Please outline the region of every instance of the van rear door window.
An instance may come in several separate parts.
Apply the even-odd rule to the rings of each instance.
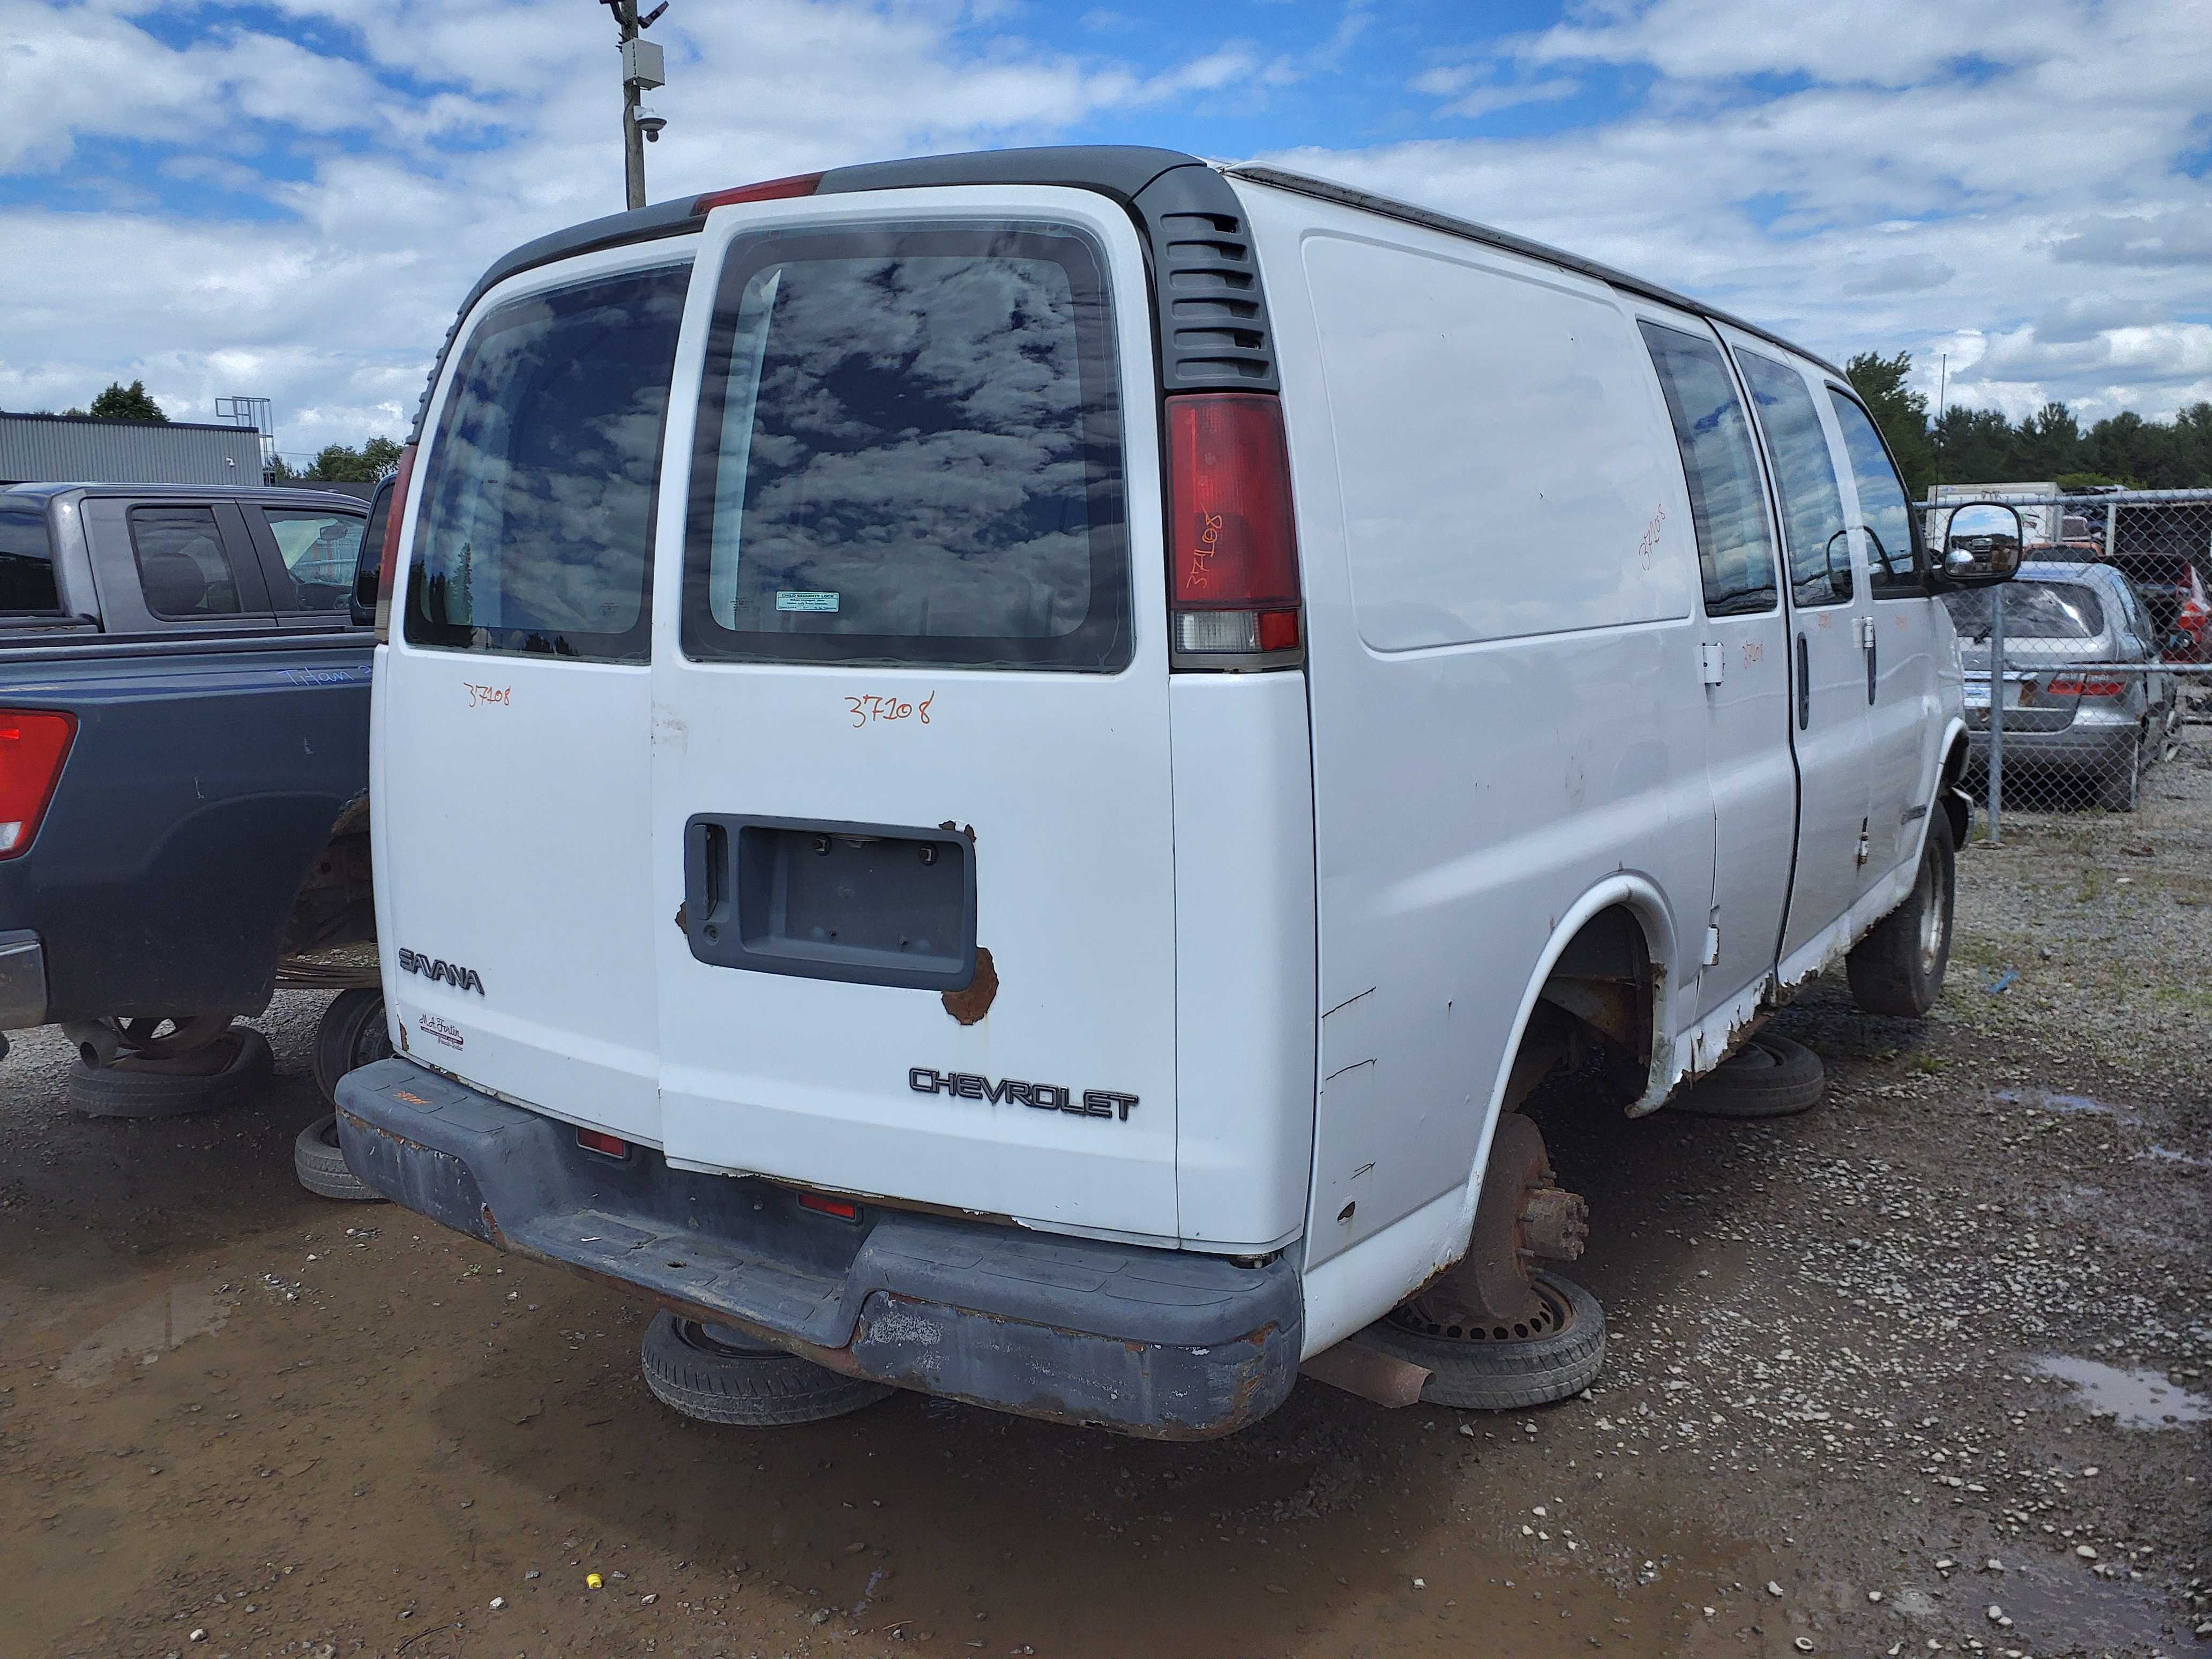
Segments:
[[[1735,355],[1759,412],[1783,510],[1792,596],[1796,606],[1807,608],[1847,602],[1852,596],[1851,561],[1838,484],[1824,429],[1809,390],[1797,371],[1762,355],[1738,348]]]
[[[456,369],[428,456],[405,613],[404,636],[410,643],[504,653],[542,653],[603,661],[647,661],[653,520],[664,422],[689,264],[606,276],[500,305],[477,326]]]
[[[1080,233],[1043,224],[984,224],[785,233],[738,242],[722,274],[709,342],[690,491],[681,641],[692,658],[854,665],[936,664],[1110,672],[1129,660],[1128,579],[1119,401],[1103,255]]]
[[[1644,320],[1639,325],[1657,370],[1686,476],[1699,554],[1707,616],[1771,612],[1779,604],[1773,549],[1759,465],[1748,421],[1717,344],[1684,331]]]

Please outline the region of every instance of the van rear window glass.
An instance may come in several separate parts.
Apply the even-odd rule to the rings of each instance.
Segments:
[[[2085,585],[2016,580],[2003,586],[2005,631],[2008,639],[2082,640],[2095,637],[2104,630],[2104,611],[2099,597]],[[1949,592],[1942,596],[1957,632],[1964,638],[1978,641],[1991,633],[1994,588]]]
[[[1838,479],[1817,409],[1802,376],[1795,369],[1759,354],[1738,348],[1735,355],[1759,412],[1783,510],[1792,597],[1796,606],[1806,608],[1846,602],[1852,597],[1852,564]]]
[[[738,242],[722,275],[709,343],[690,492],[682,640],[688,656],[764,661],[1114,671],[1129,659],[1128,580],[1119,408],[1103,258],[1081,234],[1047,225],[981,224],[783,234]]]
[[[1717,343],[1644,320],[1639,324],[1659,375],[1688,483],[1699,556],[1706,613],[1713,617],[1771,611],[1779,604],[1773,550],[1759,471],[1748,421]]]
[[[0,614],[58,614],[60,608],[51,540],[44,506],[0,506]]]
[[[456,370],[428,457],[408,592],[404,635],[412,643],[506,653],[547,653],[586,659],[641,662],[647,659],[652,532],[662,433],[689,265],[624,273],[513,301],[494,310],[476,329]]]

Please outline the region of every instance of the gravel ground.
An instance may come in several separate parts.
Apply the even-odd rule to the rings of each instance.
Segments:
[[[32,1036],[0,1074],[0,1653],[237,1659],[666,1653],[739,1659],[897,1654],[1396,1656],[1425,1653],[2212,1655],[2212,757],[2199,746],[2160,769],[2134,817],[2008,818],[2004,847],[1966,853],[1949,994],[1923,1024],[1859,1016],[1839,985],[1817,984],[1775,1021],[1827,1060],[1831,1097],[1806,1117],[1753,1125],[1667,1113],[1636,1124],[1554,1103],[1545,1118],[1562,1177],[1590,1199],[1594,1240],[1577,1273],[1605,1301],[1614,1334],[1607,1371],[1589,1396],[1522,1417],[1382,1411],[1310,1382],[1258,1429],[1197,1448],[1118,1441],[903,1395],[839,1422],[766,1432],[704,1429],[659,1408],[636,1375],[644,1310],[596,1285],[504,1256],[386,1206],[327,1204],[291,1183],[289,1138],[321,1109],[306,1072],[318,997],[285,996],[267,1018],[280,1075],[264,1099],[204,1118],[142,1124],[85,1120],[65,1105],[58,1039]]]

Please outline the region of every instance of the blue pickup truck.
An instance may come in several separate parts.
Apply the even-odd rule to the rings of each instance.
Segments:
[[[270,1066],[266,1040],[235,1022],[261,1012],[279,985],[339,990],[318,1037],[315,1071],[327,1091],[343,1071],[382,1052],[384,1024],[375,963],[367,793],[374,561],[365,572],[368,606],[355,586],[365,532],[380,551],[383,504],[313,490],[118,484],[23,484],[0,490],[0,1032],[60,1023],[77,1050],[69,1095],[84,1110],[145,1117],[218,1104],[256,1084]]]

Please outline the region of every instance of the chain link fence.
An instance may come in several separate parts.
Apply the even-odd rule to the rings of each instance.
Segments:
[[[2212,766],[2212,490],[2099,493],[2081,495],[1943,493],[1946,507],[1968,500],[2005,503],[2019,510],[2028,545],[2014,582],[1944,596],[1962,646],[1972,751],[1969,785],[1987,806],[1983,835],[1999,841],[2008,816],[2135,812],[2147,794],[2184,769]]]

